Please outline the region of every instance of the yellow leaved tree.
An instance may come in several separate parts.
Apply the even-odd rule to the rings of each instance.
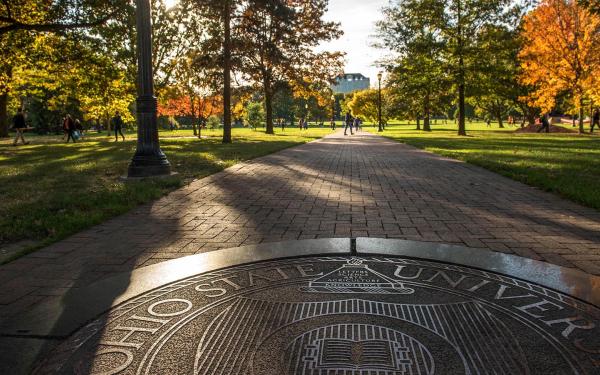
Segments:
[[[576,0],[544,0],[524,18],[522,33],[524,44],[519,56],[522,69],[521,81],[536,88],[527,99],[530,105],[540,108],[544,112],[549,112],[554,106],[557,95],[564,92],[568,93],[579,113],[579,130],[583,133],[583,120],[584,100],[595,94],[595,87],[599,84],[600,64],[600,16],[593,14],[578,4]]]

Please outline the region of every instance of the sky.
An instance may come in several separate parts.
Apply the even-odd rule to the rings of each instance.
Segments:
[[[374,86],[376,82],[376,77],[379,69],[374,66],[375,61],[384,56],[385,52],[370,46],[373,40],[371,37],[375,32],[375,22],[381,19],[381,8],[388,4],[389,0],[330,0],[328,12],[325,16],[326,20],[340,22],[344,35],[338,40],[320,46],[319,50],[341,51],[346,53],[346,62],[345,73],[361,73],[371,79],[371,84]]]

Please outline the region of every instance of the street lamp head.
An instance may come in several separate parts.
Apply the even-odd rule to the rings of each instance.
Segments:
[[[382,81],[381,80],[383,76],[383,73],[381,72],[380,71],[377,75],[378,81]]]

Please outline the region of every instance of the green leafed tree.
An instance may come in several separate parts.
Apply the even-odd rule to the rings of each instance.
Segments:
[[[420,129],[420,117],[424,120],[423,127],[424,131],[430,131],[430,121],[431,115],[442,103],[447,101],[451,83],[451,77],[447,74],[443,53],[448,44],[441,31],[437,27],[437,18],[443,10],[437,3],[427,0],[408,0],[399,2],[383,9],[385,19],[377,24],[379,40],[379,45],[393,52],[384,64],[390,74],[387,81],[388,86],[391,92],[390,98],[397,103],[406,117],[416,119]]]
[[[246,107],[246,112],[245,121],[251,128],[256,129],[264,124],[265,118],[265,112],[263,103],[257,102],[249,102]]]
[[[471,94],[468,102],[475,107],[477,113],[481,116],[496,119],[500,128],[504,127],[503,120],[510,112],[519,107],[519,100],[520,94],[524,89],[518,79],[519,70],[518,57],[520,46],[518,30],[501,25],[488,25],[481,30],[475,43],[481,58],[472,63],[477,66],[473,73],[471,88]]]
[[[446,82],[436,82],[436,77],[448,76],[451,80],[458,111],[458,135],[466,135],[465,117],[466,99],[475,93],[473,82],[477,80],[485,50],[477,41],[484,30],[492,25],[513,24],[521,2],[506,0],[395,0],[388,8],[387,13],[402,20],[398,22],[391,18],[386,19],[392,26],[380,25],[380,29],[387,38],[384,43],[399,52],[402,64],[398,64],[401,68],[400,75],[405,77],[408,72],[428,77],[424,81],[436,89]],[[425,52],[415,50],[411,47],[421,45]],[[436,69],[440,69],[441,75],[434,74]],[[393,31],[398,31],[398,35],[394,35]]]

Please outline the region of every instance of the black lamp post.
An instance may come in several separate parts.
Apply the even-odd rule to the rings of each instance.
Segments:
[[[383,131],[382,124],[382,101],[381,86],[382,74],[380,71],[377,75],[378,81],[378,132],[382,132]]]
[[[137,119],[138,135],[137,148],[129,166],[128,177],[147,177],[167,175],[171,174],[171,166],[165,155],[160,148],[157,124],[157,100],[154,94],[152,60],[152,37],[151,10],[149,0],[136,0],[137,45],[138,49],[138,58]]]

